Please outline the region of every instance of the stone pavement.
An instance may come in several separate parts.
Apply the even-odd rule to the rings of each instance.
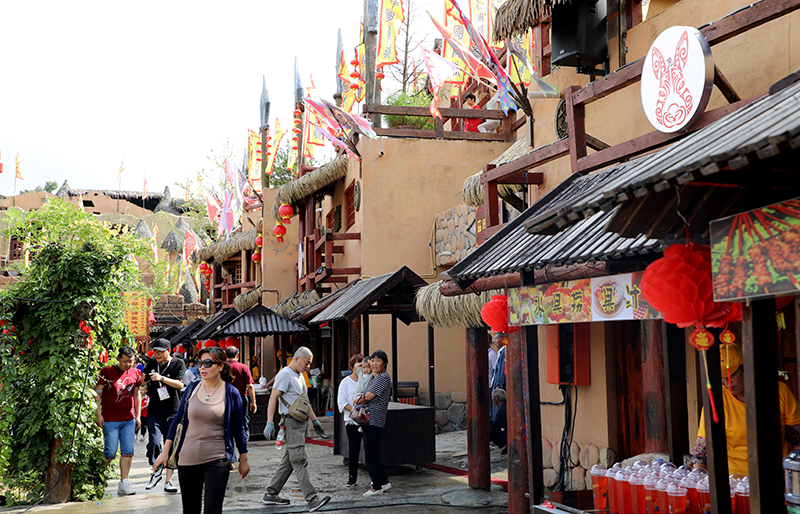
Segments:
[[[368,498],[361,496],[369,487],[368,471],[362,466],[360,470],[358,487],[346,488],[347,470],[342,457],[333,455],[332,448],[308,443],[309,472],[312,482],[322,495],[330,495],[333,500],[319,512],[343,512],[363,513],[379,508],[392,514],[418,513],[445,514],[465,512],[478,512],[490,514],[507,512],[507,493],[498,485],[493,485],[491,491],[477,491],[469,488],[465,477],[427,469],[417,473],[413,466],[400,466],[387,469],[393,488],[384,494]],[[275,448],[274,441],[267,442],[261,438],[251,442],[249,451],[250,473],[243,481],[234,470],[231,474],[226,495],[225,512],[237,514],[262,513],[292,513],[307,512],[307,507],[294,477],[290,478],[281,494],[292,501],[291,505],[279,507],[262,505],[261,499],[283,452]],[[154,510],[161,514],[181,512],[180,494],[164,493],[163,481],[151,491],[145,491],[144,487],[151,475],[145,456],[145,443],[137,443],[130,479],[137,494],[125,497],[117,496],[117,480],[111,482],[102,501],[38,506],[28,512],[60,514],[79,512],[83,514],[151,514]],[[466,431],[436,435],[437,464],[466,471]],[[507,479],[507,460],[496,447],[491,448],[493,477]],[[21,513],[26,507],[0,509],[0,514]],[[332,434],[331,418],[320,418],[326,421],[326,434]]]

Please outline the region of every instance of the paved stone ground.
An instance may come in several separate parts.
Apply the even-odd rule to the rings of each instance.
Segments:
[[[493,485],[491,491],[476,491],[468,487],[467,478],[425,468],[418,474],[412,466],[400,466],[387,469],[393,488],[382,495],[366,498],[361,495],[369,486],[368,471],[362,467],[359,476],[359,486],[352,488],[344,487],[347,477],[347,469],[341,456],[334,456],[331,447],[308,444],[309,474],[320,494],[332,496],[332,501],[319,512],[347,512],[360,513],[373,512],[377,508],[392,514],[421,513],[447,514],[465,512],[478,512],[490,514],[507,512],[507,495],[499,485]],[[307,508],[294,476],[290,478],[281,494],[291,500],[291,505],[284,507],[265,506],[260,502],[266,487],[282,455],[282,451],[275,448],[273,441],[252,440],[249,452],[251,472],[243,481],[235,471],[231,473],[226,496],[225,512],[240,514],[275,512],[284,514],[306,512]],[[145,456],[145,443],[137,443],[130,480],[138,494],[122,498],[116,495],[117,481],[112,481],[102,501],[37,506],[29,512],[104,514],[116,513],[149,514],[155,509],[159,514],[181,512],[180,494],[171,494],[163,492],[163,482],[150,492],[143,489],[151,474]],[[467,449],[466,431],[436,435],[437,463],[466,471]],[[507,460],[497,448],[491,447],[493,477],[507,479]],[[0,509],[1,514],[21,513],[25,508]],[[324,418],[327,434],[332,434],[331,418]]]

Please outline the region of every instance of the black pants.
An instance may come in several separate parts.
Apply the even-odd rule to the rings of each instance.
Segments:
[[[349,450],[348,459],[349,473],[348,482],[355,483],[357,480],[362,435],[359,431],[359,425],[346,424],[345,427],[348,440],[348,446]]]
[[[204,514],[221,514],[231,465],[229,460],[225,458],[197,465],[187,466],[178,465],[178,472],[181,488],[181,493],[183,509],[183,514],[201,514],[201,496],[204,492]]]
[[[364,426],[363,431],[365,450],[365,459],[368,467],[373,488],[377,490],[381,489],[383,485],[389,483],[384,467],[378,455],[378,449],[380,436],[384,428],[373,426]]]

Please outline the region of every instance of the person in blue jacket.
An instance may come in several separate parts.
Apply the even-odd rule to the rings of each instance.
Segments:
[[[203,348],[200,353],[198,363],[202,380],[190,384],[182,398],[178,411],[172,423],[162,452],[153,465],[154,471],[167,463],[178,425],[183,424],[183,439],[178,448],[178,470],[184,514],[199,514],[204,498],[205,514],[221,514],[227,484],[233,459],[234,443],[240,454],[238,472],[243,479],[249,472],[247,441],[245,435],[242,398],[237,389],[231,385],[232,376],[225,352],[218,348]]]

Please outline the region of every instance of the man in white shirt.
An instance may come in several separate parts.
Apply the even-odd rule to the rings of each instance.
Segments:
[[[276,405],[284,418],[285,437],[284,444],[285,452],[261,502],[267,505],[288,505],[290,500],[277,496],[292,473],[296,472],[296,477],[311,512],[317,511],[330,501],[330,496],[320,497],[309,478],[307,468],[307,455],[305,449],[305,440],[308,433],[308,420],[300,421],[291,416],[289,407],[299,398],[307,393],[306,384],[302,373],[309,371],[313,360],[313,353],[307,347],[300,347],[295,351],[292,361],[276,375],[271,393],[267,411],[267,425],[264,431],[265,437],[269,440],[277,433],[273,420]],[[324,429],[309,404],[308,416],[318,435],[324,437]]]
[[[496,132],[500,124],[501,120],[492,119],[490,120],[486,120],[485,122],[478,125],[478,131],[483,133]],[[502,108],[501,103],[498,98],[498,94],[496,92],[487,103],[484,108],[488,110],[499,110]]]

